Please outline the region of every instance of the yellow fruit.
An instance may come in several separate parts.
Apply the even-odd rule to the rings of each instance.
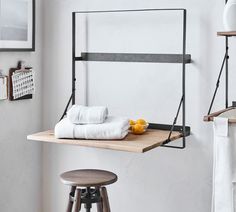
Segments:
[[[130,120],[129,122],[131,126],[135,125],[137,123],[133,120]]]
[[[136,125],[131,125],[130,128],[131,131],[134,132],[134,126]]]
[[[146,125],[148,123],[143,119],[139,119],[135,122],[138,124],[142,125]]]
[[[141,134],[145,132],[144,126],[140,124],[136,124],[132,126],[132,132],[135,134]]]

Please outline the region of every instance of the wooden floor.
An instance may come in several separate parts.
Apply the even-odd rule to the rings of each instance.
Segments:
[[[149,129],[142,135],[135,135],[130,133],[125,139],[121,140],[91,140],[69,139],[56,139],[52,130],[42,132],[27,136],[27,139],[36,141],[47,142],[58,144],[66,144],[83,146],[115,150],[125,151],[130,152],[143,153],[160,146],[168,138],[169,132],[170,131],[158,130]],[[182,137],[182,133],[174,131],[172,134],[171,139],[172,141]]]

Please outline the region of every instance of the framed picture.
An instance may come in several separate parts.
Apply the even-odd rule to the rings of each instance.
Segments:
[[[0,0],[0,51],[35,51],[35,0]]]

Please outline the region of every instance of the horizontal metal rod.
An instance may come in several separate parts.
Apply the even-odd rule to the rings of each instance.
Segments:
[[[163,144],[163,145],[160,146],[163,147],[170,148],[179,149],[185,149],[185,146],[175,146]]]
[[[183,132],[183,126],[177,125],[174,126],[174,128],[173,125],[162,124],[150,123],[149,122],[149,127],[147,128],[152,129],[166,130],[170,131],[172,129],[173,126],[173,132],[174,131]],[[189,136],[191,133],[191,128],[188,126],[185,127],[186,132],[186,136]]]
[[[153,54],[133,53],[106,53],[82,52],[80,57],[74,57],[75,61],[90,61],[111,62],[138,62],[157,63],[183,63],[183,55],[181,54]],[[185,63],[191,63],[191,56],[192,55],[188,54],[185,57]]]
[[[98,11],[100,10],[95,11],[97,10],[91,11],[75,11],[74,13],[82,14],[85,13],[111,13],[126,12],[142,12],[157,11],[184,11],[187,9],[181,8],[164,8],[158,9],[152,8],[148,8],[146,9],[142,9],[128,10],[130,9],[124,10],[102,10]]]

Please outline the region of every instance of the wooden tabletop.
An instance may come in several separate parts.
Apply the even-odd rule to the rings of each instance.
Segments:
[[[157,130],[149,129],[142,135],[135,135],[130,133],[127,137],[122,140],[91,140],[69,139],[56,139],[52,130],[42,132],[27,136],[27,139],[30,140],[38,141],[47,142],[58,144],[67,144],[84,146],[89,147],[93,147],[107,149],[125,151],[130,152],[143,153],[160,146],[168,138],[169,132],[170,131],[162,130]],[[171,138],[172,141],[182,137],[182,133],[180,132],[173,131]]]

